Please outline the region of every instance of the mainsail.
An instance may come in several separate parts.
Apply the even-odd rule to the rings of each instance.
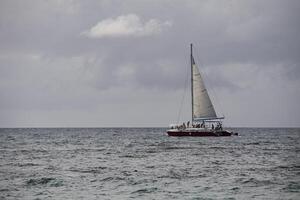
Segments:
[[[192,102],[193,120],[196,119],[194,120],[200,119],[198,120],[205,119],[212,119],[217,118],[217,116],[211,101],[200,73],[198,68],[195,62],[192,54],[191,53],[191,57],[192,77]]]

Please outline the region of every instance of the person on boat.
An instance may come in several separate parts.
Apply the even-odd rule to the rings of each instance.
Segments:
[[[212,129],[214,129],[214,125],[212,123]]]
[[[190,122],[189,120],[187,123],[187,128],[189,128]]]
[[[222,130],[222,126],[221,122],[218,122],[217,125],[216,130]]]
[[[186,129],[186,126],[184,122],[183,125],[183,129]]]
[[[203,120],[200,127],[203,128],[204,128],[205,125]]]
[[[219,130],[220,126],[219,128],[219,121],[216,126],[215,130]]]

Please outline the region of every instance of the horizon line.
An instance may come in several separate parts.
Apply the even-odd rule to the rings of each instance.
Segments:
[[[32,128],[43,129],[49,129],[54,128],[52,129],[59,128],[64,129],[71,128],[75,129],[86,128],[169,128],[166,126],[81,126],[83,127],[77,126],[70,127],[66,126],[55,126],[51,127],[41,126],[40,127],[36,126],[31,126],[33,127],[28,126],[24,127],[0,127],[0,129],[28,129]],[[275,127],[269,126],[271,127],[265,126],[267,127],[260,126],[254,127],[256,126],[248,126],[242,127],[244,126],[226,126],[223,128],[300,128],[300,126],[273,126]]]

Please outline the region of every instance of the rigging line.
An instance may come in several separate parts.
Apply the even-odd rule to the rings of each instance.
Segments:
[[[210,88],[212,92],[214,97],[215,97],[214,99],[216,100],[216,104],[217,104],[220,110],[223,117],[225,117],[222,106],[219,101],[218,97],[213,87],[209,87],[211,84],[212,86],[210,79],[205,77],[208,77],[204,70],[201,71],[200,68],[199,70],[201,74],[202,71],[203,79],[205,79],[207,84],[205,85]],[[199,54],[197,52],[198,52],[197,48],[194,47],[195,51],[196,49],[196,59],[199,64],[199,68],[201,67],[204,66],[202,62],[201,61]]]
[[[177,124],[179,124],[181,114],[183,106],[183,105],[185,98],[187,90],[188,83],[189,71],[187,67],[186,74],[184,84],[184,90],[180,105],[180,107],[177,119]]]

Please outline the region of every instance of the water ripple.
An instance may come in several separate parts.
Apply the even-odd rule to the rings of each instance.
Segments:
[[[300,189],[300,170],[299,159],[300,129],[284,129],[250,128],[232,129],[233,132],[239,132],[239,137],[219,138],[178,138],[166,136],[164,128],[74,128],[30,129],[0,129],[0,199],[162,199],[279,199],[299,199]]]

